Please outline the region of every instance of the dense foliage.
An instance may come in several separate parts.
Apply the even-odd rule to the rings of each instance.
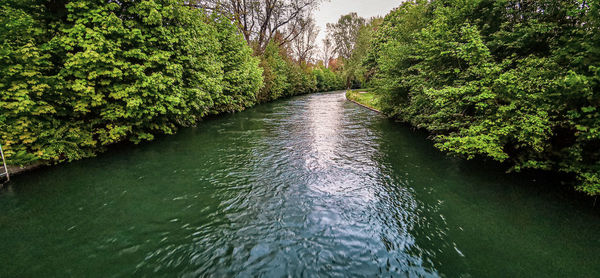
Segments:
[[[333,53],[337,55],[336,64],[334,68],[343,79],[346,87],[353,89],[370,87],[374,72],[374,67],[363,63],[367,58],[371,46],[371,42],[374,38],[376,32],[383,20],[380,16],[368,19],[368,20],[358,16],[355,12],[346,15],[342,15],[335,24],[327,24],[328,36],[324,42],[324,53],[327,54],[328,44],[331,44]]]
[[[355,39],[356,41],[352,53],[348,59],[345,59],[343,69],[341,73],[345,80],[348,88],[364,88],[371,87],[371,82],[374,76],[374,69],[364,62],[368,56],[370,49],[372,39],[373,40],[377,30],[382,22],[382,18],[377,17],[369,20],[363,25],[360,28]]]
[[[266,48],[264,52],[261,56],[261,66],[264,71],[264,86],[261,90],[258,96],[258,100],[262,102],[276,99],[283,96],[291,96],[322,91],[342,90],[344,86],[340,75],[322,66],[314,66],[303,63],[298,63],[293,60],[285,48],[279,47],[277,42],[273,40]]]
[[[365,64],[378,72],[378,90],[385,94],[385,112],[392,116],[432,132],[437,148],[469,158],[484,157],[509,163],[518,171],[524,169],[558,170],[575,175],[579,181],[578,189],[595,196],[600,193],[600,2],[577,0],[439,0],[406,2],[387,16],[373,41]]]
[[[322,66],[318,66],[313,69],[313,74],[317,84],[317,91],[327,91],[340,90],[346,87],[345,86],[341,75],[336,73],[330,69],[326,67]]]
[[[1,8],[2,13],[0,63],[1,79],[0,83],[2,116],[0,131],[10,163],[25,164],[35,160],[72,160],[93,155],[100,147],[124,140],[136,142],[152,139],[156,133],[173,133],[178,126],[192,125],[209,112],[237,111],[253,104],[262,81],[257,59],[251,56],[251,51],[232,25],[218,18],[208,19],[201,11],[184,7],[177,1],[123,1],[119,4],[88,0],[61,3],[40,1],[3,1]]]

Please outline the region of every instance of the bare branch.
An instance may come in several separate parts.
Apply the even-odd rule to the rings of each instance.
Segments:
[[[268,44],[278,34],[278,38],[282,40],[278,42],[280,45],[286,44],[297,38],[302,30],[311,17],[313,11],[323,0],[191,0],[186,3],[190,7],[202,8],[223,14],[236,22],[240,31],[244,36],[249,45],[253,45],[258,53],[262,53]]]

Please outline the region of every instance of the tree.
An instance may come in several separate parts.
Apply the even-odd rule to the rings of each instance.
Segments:
[[[360,28],[356,40],[351,56],[345,61],[343,72],[344,79],[346,80],[346,86],[354,88],[366,87],[368,82],[370,81],[374,74],[374,70],[367,68],[367,60],[370,43],[373,38],[376,31],[383,20],[381,17],[375,17],[368,20],[368,22]]]
[[[321,54],[321,59],[322,59],[325,66],[325,67],[329,67],[329,63],[332,58],[333,58],[334,52],[334,46],[332,42],[330,37],[328,35],[323,41],[323,46]]]
[[[358,15],[357,13],[352,13],[341,16],[337,23],[327,23],[327,31],[334,44],[334,52],[339,56],[345,59],[350,58],[355,47],[358,37],[360,29],[365,25],[366,20]]]
[[[301,63],[312,62],[317,50],[316,41],[319,31],[312,19],[308,19],[308,21],[303,29],[295,32],[300,32],[290,43],[291,49],[293,54],[297,61]]]
[[[247,42],[254,47],[256,53],[262,54],[277,33],[283,34],[280,44],[285,44],[290,42],[300,35],[308,25],[312,12],[323,0],[195,0],[189,1],[188,5],[206,9],[223,15],[235,22]]]

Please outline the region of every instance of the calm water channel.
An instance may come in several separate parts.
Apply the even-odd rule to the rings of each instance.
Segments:
[[[244,112],[208,120],[199,125],[139,146],[118,146],[96,158],[39,170],[16,177],[9,187],[0,193],[0,277],[111,277],[115,276],[308,277],[350,276],[367,277],[600,277],[600,216],[590,206],[556,191],[551,178],[544,181],[507,174],[491,165],[449,158],[435,150],[425,136],[345,100],[342,92],[303,96],[256,107]]]

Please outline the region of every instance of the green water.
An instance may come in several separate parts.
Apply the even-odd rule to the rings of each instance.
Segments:
[[[559,191],[552,177],[530,178],[521,175],[507,175],[495,166],[449,158],[435,150],[425,136],[345,100],[342,92],[303,96],[257,107],[244,112],[205,121],[199,125],[139,146],[117,146],[99,157],[39,170],[15,177],[9,187],[0,193],[0,277],[97,277],[128,276],[297,277],[374,277],[591,277],[600,275],[600,218],[591,205]]]

